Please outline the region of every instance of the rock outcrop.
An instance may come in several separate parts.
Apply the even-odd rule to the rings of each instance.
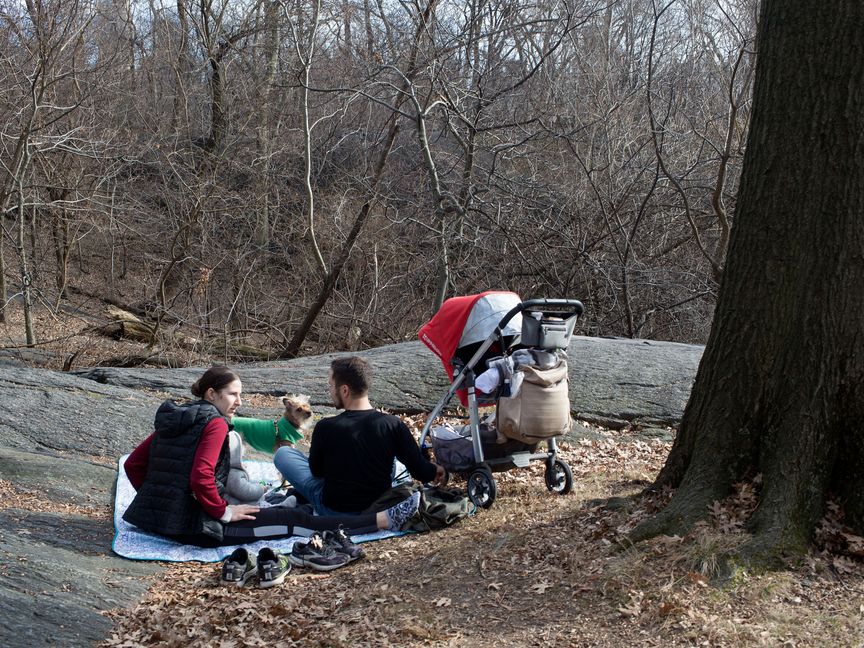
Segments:
[[[616,427],[631,423],[654,425],[674,425],[681,417],[702,351],[702,346],[643,340],[612,338],[591,338],[574,336],[568,349],[571,403],[575,417]],[[361,353],[373,363],[375,374],[373,400],[375,404],[395,412],[412,413],[427,411],[447,392],[448,384],[441,362],[418,341],[375,348]],[[327,412],[330,405],[327,383],[329,363],[334,354],[286,361],[247,364],[238,369],[244,384],[244,392],[277,396],[291,391],[309,394],[314,409]],[[161,393],[182,398],[188,397],[188,388],[200,373],[200,369],[139,369],[100,368],[74,372],[77,376],[110,386]]]

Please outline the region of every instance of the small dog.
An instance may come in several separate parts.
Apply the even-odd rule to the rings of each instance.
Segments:
[[[307,439],[312,427],[312,414],[310,402],[308,396],[303,394],[291,394],[281,399],[285,409],[282,417],[290,423],[299,432]],[[289,440],[277,439],[275,446],[274,451],[284,446],[294,447]],[[283,478],[280,488],[287,488],[288,482]]]
[[[285,410],[282,416],[290,423],[306,438],[312,427],[312,412],[309,397],[303,394],[291,394],[282,399]],[[291,444],[287,441],[283,440],[278,440],[276,444],[276,448]]]

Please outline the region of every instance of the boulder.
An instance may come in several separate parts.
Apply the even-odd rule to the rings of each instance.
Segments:
[[[651,426],[675,426],[680,422],[703,351],[703,346],[645,340],[574,337],[568,350],[571,406],[576,418],[608,427],[614,427],[632,424]]]
[[[4,646],[65,646],[91,646],[107,637],[112,623],[98,611],[129,605],[142,595],[150,584],[144,577],[158,572],[157,564],[124,560],[109,553],[113,532],[112,523],[78,515],[28,512],[17,509],[0,510],[0,555],[5,566],[0,572],[0,634]]]
[[[27,450],[36,448],[98,456],[118,456],[146,436],[152,428],[153,414],[161,399],[142,391],[103,384],[67,373],[31,368],[0,366],[0,393],[4,394],[0,402],[0,446]]]
[[[70,454],[62,455],[43,449],[36,453],[0,447],[0,477],[14,485],[17,497],[36,500],[41,504],[72,504],[92,510],[92,514],[45,512],[15,508],[0,509],[0,582],[0,643],[5,646],[90,646],[106,637],[112,623],[99,612],[134,603],[148,587],[146,576],[159,572],[158,564],[124,560],[111,553],[114,530],[110,515],[116,469]]]
[[[675,425],[681,418],[703,348],[695,345],[616,338],[593,338],[574,336],[568,349],[571,407],[576,418],[611,427],[621,427],[628,424]],[[385,346],[357,353],[371,360],[374,370],[374,383],[371,398],[375,405],[400,413],[416,413],[428,411],[446,394],[449,384],[440,361],[419,341]],[[332,412],[327,384],[329,361],[341,353],[284,361],[251,363],[234,366],[244,383],[244,393],[279,396],[292,392],[309,394],[314,410],[325,414]],[[76,371],[77,376],[108,385],[136,390],[159,391],[178,398],[189,398],[189,387],[202,372],[202,368],[166,369],[95,368]]]

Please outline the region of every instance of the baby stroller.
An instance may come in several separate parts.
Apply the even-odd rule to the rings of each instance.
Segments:
[[[419,330],[419,339],[439,357],[451,381],[449,390],[432,411],[421,434],[420,445],[424,451],[434,450],[436,459],[448,472],[457,472],[466,475],[468,496],[475,505],[488,509],[498,494],[492,472],[525,467],[532,461],[545,461],[545,484],[551,492],[566,494],[571,490],[573,479],[569,465],[557,456],[556,438],[570,430],[570,410],[565,352],[577,320],[584,310],[580,301],[565,299],[534,299],[523,302],[514,292],[488,291],[480,294],[447,299],[435,316]],[[468,410],[468,423],[458,428],[432,425],[455,394]],[[480,419],[479,407],[495,405],[494,425]],[[538,449],[543,441],[547,444],[547,452]]]

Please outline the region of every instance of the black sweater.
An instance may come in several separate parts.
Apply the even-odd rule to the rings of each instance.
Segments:
[[[336,511],[351,512],[363,511],[391,486],[391,474],[394,457],[399,459],[415,479],[424,482],[433,481],[437,468],[423,456],[416,441],[407,426],[395,416],[372,410],[353,411],[349,410],[334,417],[323,419],[316,424],[311,440],[309,456],[309,465],[313,475],[324,479],[323,500],[326,506]]]

